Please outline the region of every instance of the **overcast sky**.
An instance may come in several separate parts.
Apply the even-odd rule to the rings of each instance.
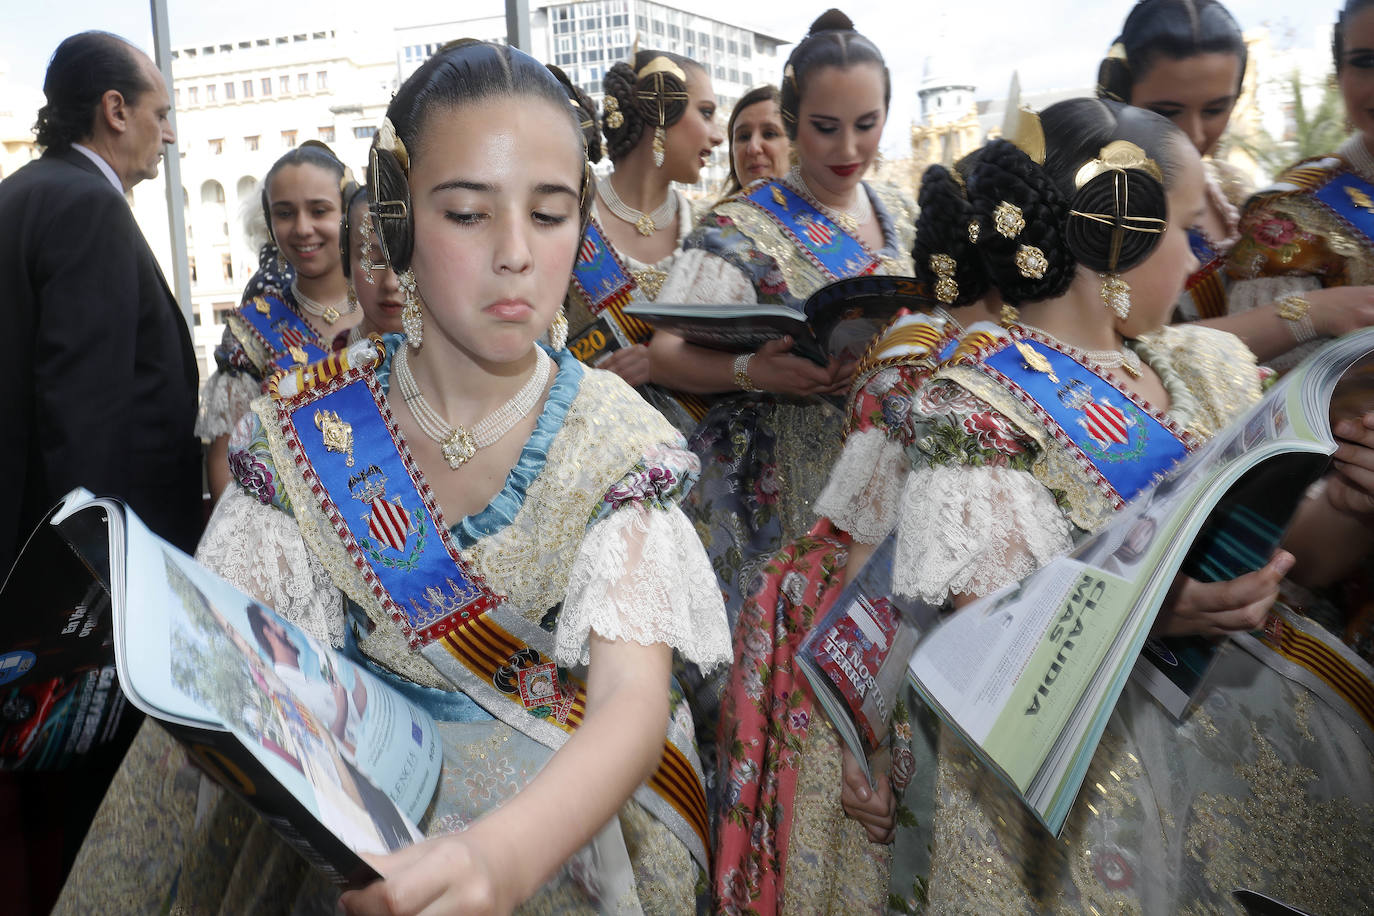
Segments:
[[[1014,69],[1019,73],[1023,93],[1090,86],[1099,61],[1132,4],[1127,0],[961,0],[949,3],[848,0],[842,6],[860,30],[874,39],[891,67],[894,89],[891,115],[883,146],[891,155],[906,153],[906,127],[917,115],[916,98],[925,59],[935,54],[940,71],[976,85],[978,98],[1002,98]],[[236,0],[228,4],[195,0],[168,0],[172,46],[245,38],[262,33],[324,28],[354,9],[357,22],[372,26],[386,9],[395,25],[448,21],[504,11],[502,0],[405,0],[381,5],[373,0],[337,0],[328,4],[274,0]],[[0,57],[13,84],[39,88],[50,53],[65,35],[87,28],[100,28],[120,34],[152,52],[149,4],[143,0],[58,0],[59,18],[53,5],[7,0],[0,35]],[[1290,0],[1233,0],[1229,5],[1244,30],[1268,25],[1280,46],[1324,47],[1340,3],[1334,0],[1295,4]],[[665,0],[677,6],[795,42],[825,7],[788,0]]]

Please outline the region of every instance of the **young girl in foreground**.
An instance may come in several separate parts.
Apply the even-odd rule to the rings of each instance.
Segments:
[[[238,475],[213,517],[199,553],[200,560],[319,637],[344,642],[346,600],[352,603],[359,649],[376,673],[432,709],[444,740],[444,768],[425,828],[429,839],[374,863],[385,879],[341,899],[349,913],[602,912],[691,913],[706,860],[705,802],[690,713],[669,691],[672,652],[709,668],[729,659],[723,607],[703,550],[677,505],[698,467],[676,431],[614,374],[583,367],[567,350],[536,345],[558,316],[592,193],[580,130],[563,88],[541,63],[505,46],[466,41],[444,48],[418,70],[395,95],[375,145],[369,193],[387,263],[406,292],[405,336],[392,335],[346,373],[292,397],[259,398],[230,448]],[[367,525],[353,492],[381,487],[409,511],[413,529],[365,554],[336,525]],[[328,451],[310,418],[324,408],[352,424],[356,454]],[[284,427],[293,423],[306,464],[285,459]],[[544,693],[517,689],[531,673],[544,675]],[[246,864],[240,877],[263,884],[268,876]],[[382,561],[400,558],[415,569],[400,572]],[[233,855],[251,852],[215,837]]]

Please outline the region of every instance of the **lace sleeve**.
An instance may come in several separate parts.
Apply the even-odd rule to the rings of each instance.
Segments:
[[[849,435],[827,484],[815,504],[817,513],[827,517],[838,527],[864,543],[880,543],[896,525],[901,508],[901,493],[911,469],[902,444],[892,439],[880,428],[859,429]]]
[[[690,522],[678,507],[657,507],[631,501],[590,526],[573,564],[555,636],[555,660],[564,666],[590,663],[589,637],[592,630],[605,639],[631,640],[643,645],[666,643],[706,672],[732,660],[732,650],[723,601],[706,554]]]
[[[262,601],[282,616],[311,635],[338,648],[343,646],[344,620],[342,595],[333,585],[323,565],[305,545],[294,519],[283,511],[263,503],[243,489],[231,486],[217,505],[198,548],[196,559],[238,588]]]
[[[748,275],[735,265],[716,254],[700,248],[685,250],[678,256],[656,299],[662,302],[689,303],[726,303],[751,304],[757,302],[757,293]]]
[[[262,392],[258,379],[246,373],[237,373],[218,368],[207,381],[202,392],[201,403],[195,427],[195,434],[204,441],[212,441],[220,436],[232,433],[240,420],[248,411],[250,403]]]
[[[1073,530],[1049,491],[1027,471],[1008,467],[953,465],[928,465],[914,469],[908,478],[902,499],[893,585],[898,592],[939,605],[951,594],[984,595],[1019,580],[1072,547]]]

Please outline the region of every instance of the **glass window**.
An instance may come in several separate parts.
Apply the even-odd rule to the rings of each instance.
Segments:
[[[198,97],[199,91],[198,87],[191,86],[193,87],[188,87],[189,103],[194,106],[198,104]]]
[[[318,128],[318,137],[321,141],[332,144],[335,140],[335,128],[332,126],[322,126]]]
[[[738,42],[731,40],[727,42],[728,53],[731,55],[737,56],[739,52],[739,47]]]
[[[254,85],[252,79],[246,79],[242,81],[243,96],[245,99],[254,97]]]
[[[174,88],[174,105],[179,107],[181,103],[181,97],[179,88]]]
[[[263,77],[260,82],[263,97],[267,97],[272,95],[272,81],[270,77]]]
[[[233,282],[233,268],[231,255],[226,253],[221,255],[222,275],[225,282]]]
[[[317,91],[326,91],[328,87],[327,75],[327,71],[319,71],[315,73],[316,83],[316,87]]]
[[[309,91],[309,79],[308,74],[304,73],[297,74],[297,85],[298,91],[303,93]]]
[[[376,134],[377,128],[372,126],[353,127],[353,134],[356,139],[370,139]]]
[[[225,97],[225,101],[231,101],[235,99],[235,95],[236,85],[233,81],[224,83]]]
[[[285,130],[281,131],[281,135],[282,145],[287,148],[295,148],[297,144],[297,130]]]
[[[214,84],[210,84],[205,86],[207,104],[212,104],[216,102],[217,87]]]
[[[290,85],[289,76],[284,75],[279,77],[279,89],[282,94],[288,94],[290,91]]]
[[[724,39],[720,36],[714,36],[714,49],[718,52],[724,52]]]
[[[245,151],[251,152],[259,150],[260,135],[244,136],[244,141]]]
[[[211,139],[208,141],[210,152],[214,155],[220,155],[223,151],[223,140],[221,137],[216,139]]]

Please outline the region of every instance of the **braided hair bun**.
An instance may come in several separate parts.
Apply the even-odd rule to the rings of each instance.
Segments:
[[[1068,201],[1043,169],[1008,140],[994,140],[984,147],[967,180],[969,204],[981,228],[977,245],[990,281],[1011,305],[1063,295],[1074,278],[1075,261],[1063,234],[1069,211]]]
[[[1076,261],[1095,271],[1125,271],[1143,262],[1159,243],[1167,215],[1167,196],[1163,183],[1141,168],[1104,171],[1085,182],[1073,197],[1066,232],[1066,241]]]
[[[598,126],[595,104],[585,91],[573,84],[561,68],[553,64],[546,64],[547,68],[558,80],[568,94],[571,104],[580,124],[586,146],[587,159],[594,164],[602,159],[601,135]]]
[[[688,107],[686,82],[673,69],[685,75],[689,68],[700,67],[694,61],[673,53],[647,49],[638,51],[633,64],[618,62],[609,69],[603,78],[604,93],[602,127],[606,140],[606,153],[613,163],[626,157],[646,135],[651,135],[661,122],[663,127],[670,127],[682,118]],[[657,58],[664,58],[672,67],[649,67]]]
[[[971,238],[969,226],[976,219],[958,177],[940,165],[931,165],[923,174],[919,193],[915,240],[912,251],[916,277],[946,305],[966,305],[982,297],[989,287],[989,280],[979,259],[979,252]],[[955,262],[953,271],[937,270],[933,257],[945,256]],[[955,285],[953,290],[941,283],[951,279]],[[980,225],[976,232],[981,236]]]

